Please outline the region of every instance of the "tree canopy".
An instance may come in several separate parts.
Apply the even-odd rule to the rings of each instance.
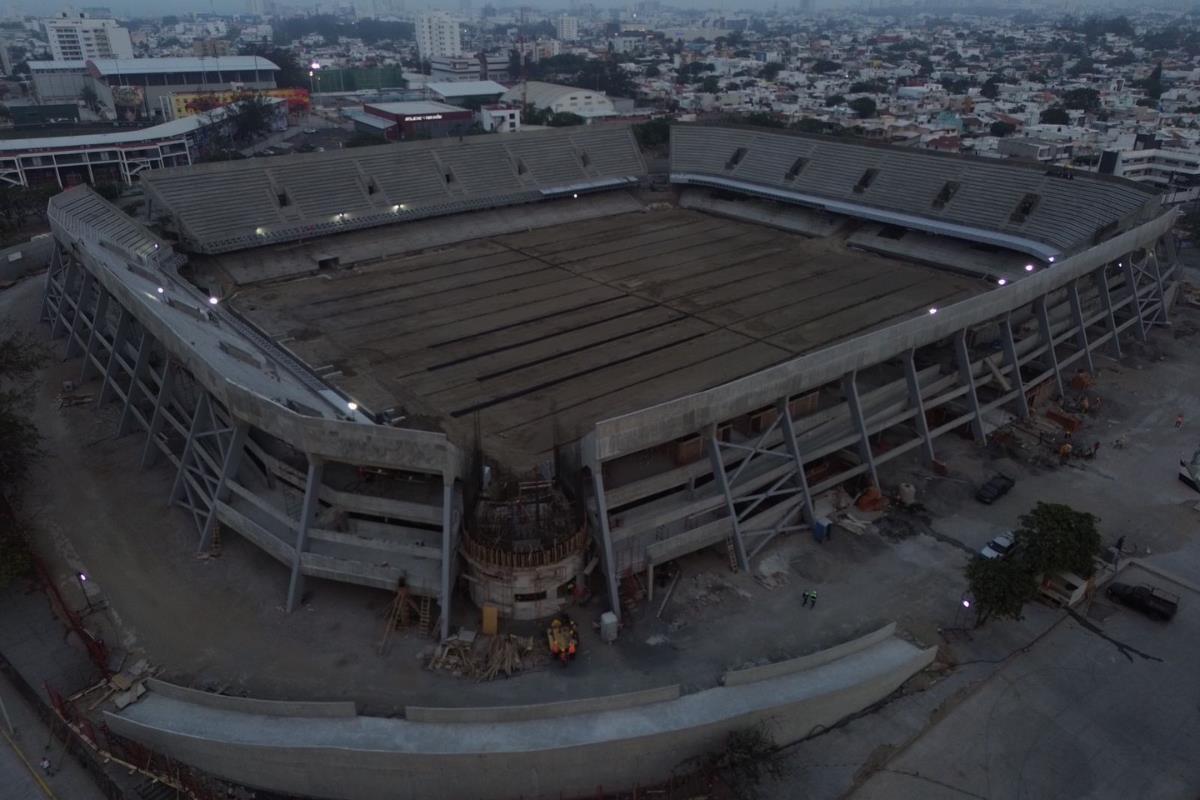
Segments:
[[[1043,124],[1065,125],[1070,124],[1070,116],[1065,109],[1059,106],[1044,109],[1039,116],[1039,122]]]

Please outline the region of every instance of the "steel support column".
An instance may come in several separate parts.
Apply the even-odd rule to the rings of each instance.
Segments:
[[[852,371],[843,375],[843,389],[851,419],[859,435],[859,448],[860,456],[868,467],[870,477],[872,482],[876,487],[880,486],[868,432],[866,421],[862,411],[861,402],[857,386],[857,371]]]
[[[1019,417],[1023,419],[1029,417],[1030,411],[1023,378],[1020,367],[1012,326],[1011,314],[1005,314],[1001,324],[1002,344],[1006,360],[1010,368],[1010,380],[1017,393],[1017,412]]]
[[[184,491],[184,484],[187,475],[188,463],[191,459],[196,445],[196,437],[202,432],[204,424],[203,419],[211,416],[207,391],[201,390],[191,421],[183,449],[180,455],[178,467],[169,497],[169,503],[174,504],[182,495]]]
[[[72,272],[77,269],[70,259],[62,267],[62,287],[59,295],[51,331],[51,338],[55,339],[64,328],[63,317],[64,308],[68,306],[66,298],[70,290]]]
[[[1105,312],[1106,325],[1109,331],[1114,354],[1118,359],[1123,355],[1120,346],[1118,329],[1114,313],[1106,265],[1093,272],[1093,280],[1103,308]]]
[[[969,406],[972,413],[970,425],[973,436],[976,442],[981,445],[986,444],[986,440],[975,381],[969,352],[966,341],[967,330],[961,329],[954,336],[957,363],[960,379],[966,387]]]
[[[601,464],[597,463],[591,468],[593,484],[593,491],[604,559],[605,574],[607,579],[611,610],[619,620],[621,616],[621,612],[616,567],[610,529]]]
[[[1145,342],[1147,338],[1145,321],[1142,313],[1141,302],[1138,291],[1136,277],[1137,271],[1132,262],[1132,254],[1129,254],[1129,265],[1122,267],[1124,262],[1118,262],[1119,267],[1124,268],[1124,280],[1127,294],[1130,300],[1130,305],[1137,321],[1135,328],[1139,341]]]
[[[80,348],[77,338],[81,335],[79,327],[81,320],[85,319],[84,308],[87,298],[94,286],[95,280],[91,273],[84,270],[78,294],[76,298],[72,322],[69,330],[65,354],[67,358],[72,357]]]
[[[102,326],[106,323],[108,306],[111,296],[105,288],[99,287],[96,305],[92,320],[92,326],[87,345],[83,356],[79,382],[81,384],[86,381],[92,365],[92,359],[97,338],[103,338]]]
[[[1072,280],[1067,288],[1073,322],[1076,328],[1076,338],[1077,346],[1083,351],[1088,372],[1094,374],[1095,370],[1083,315],[1082,305],[1078,289],[1078,280]]]
[[[1050,323],[1044,295],[1033,302],[1037,316],[1039,325],[1041,342],[1045,345],[1048,358],[1054,373],[1059,397],[1065,396],[1064,387],[1053,338],[1053,333]]]
[[[919,377],[915,365],[915,349],[910,349],[903,355],[903,361],[910,404],[914,411],[914,423],[922,443],[922,453],[927,463],[935,460],[935,456],[923,399],[921,392]]]
[[[130,376],[130,382],[126,394],[125,400],[116,435],[120,438],[128,433],[133,419],[132,409],[138,393],[141,389],[141,382],[148,366],[149,353],[151,348],[151,336],[146,329],[142,328],[138,351],[133,369]]]
[[[250,426],[243,421],[236,421],[223,460],[220,474],[213,491],[212,504],[201,532],[198,548],[198,552],[204,553],[210,550],[212,546],[213,532],[217,523],[217,504],[226,501],[229,495],[228,481],[234,478],[239,468]]]
[[[796,471],[796,482],[802,497],[802,514],[805,521],[810,527],[815,527],[815,517],[810,488],[807,481],[804,461],[798,443],[794,424],[785,398],[779,402],[778,413],[782,421],[782,431],[788,451],[795,463]]]
[[[716,426],[711,426],[708,431],[707,440],[709,455],[712,469],[719,488],[724,495],[731,524],[736,556],[739,567],[744,571],[749,571],[749,562],[728,478],[716,436]]]
[[[119,363],[118,353],[122,352],[127,341],[134,317],[121,305],[118,324],[114,335],[96,403],[97,407],[101,406],[111,396],[114,386],[114,369]]]
[[[140,464],[141,469],[145,469],[152,465],[157,458],[158,450],[156,439],[161,430],[164,423],[164,408],[170,401],[170,397],[174,381],[175,370],[172,362],[169,358],[164,364],[163,372],[148,430],[148,436],[143,452]]]
[[[304,577],[302,573],[302,555],[306,548],[308,532],[316,516],[319,500],[319,493],[323,474],[324,462],[320,458],[309,455],[305,491],[299,518],[297,522],[293,560],[285,609],[289,614],[298,606],[303,594]]]
[[[1149,250],[1148,257],[1153,265],[1153,275],[1157,288],[1160,308],[1162,316],[1161,323],[1165,325],[1169,323],[1165,286],[1157,253],[1157,246]]]

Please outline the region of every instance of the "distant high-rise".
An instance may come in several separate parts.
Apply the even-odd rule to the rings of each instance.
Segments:
[[[555,22],[557,36],[560,40],[571,41],[578,39],[578,20],[575,16],[560,15]]]
[[[128,30],[119,26],[115,20],[90,18],[86,14],[63,11],[55,18],[42,21],[48,40],[53,60],[72,60],[76,61],[99,58],[133,58],[132,44]]]
[[[446,13],[434,11],[419,15],[416,20],[416,36],[420,58],[426,60],[438,56],[453,56],[462,54],[462,48],[459,23]]]

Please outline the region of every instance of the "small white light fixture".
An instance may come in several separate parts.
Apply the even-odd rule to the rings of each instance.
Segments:
[[[1118,268],[1123,268],[1123,262],[1118,262]]]
[[[1026,272],[1030,272],[1034,271],[1034,265],[1032,264],[1026,264],[1024,268]]]
[[[165,288],[161,286],[158,286],[156,292],[161,295],[165,293]]]
[[[313,60],[310,64],[310,68],[313,70],[319,70],[321,66],[318,60]]]
[[[578,193],[573,193],[573,197],[574,199],[578,199],[579,196]]]
[[[971,600],[967,598],[963,598],[962,600],[962,604],[964,608],[970,608],[971,604]]]
[[[1005,278],[1000,278],[997,282],[999,286],[1005,286],[1007,283],[1007,279]]]
[[[261,236],[265,234],[265,229],[261,227],[257,227],[255,233],[260,236]]]
[[[85,582],[88,580],[88,576],[82,572],[77,573],[78,578],[81,582]]]
[[[1048,258],[1048,262],[1052,264],[1053,263],[1055,262],[1055,257],[1052,256]]]
[[[932,315],[936,314],[939,310],[935,307],[933,307],[929,309],[929,314]]]
[[[348,409],[353,412],[358,409],[357,403],[353,401],[349,401],[347,404]]]
[[[397,212],[403,207],[399,204],[397,204],[393,206],[392,210],[393,212]]]
[[[208,301],[210,305],[216,306],[219,302],[219,299],[215,296],[210,296]]]

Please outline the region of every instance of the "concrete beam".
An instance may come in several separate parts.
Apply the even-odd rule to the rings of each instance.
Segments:
[[[302,597],[304,577],[301,570],[303,553],[307,545],[307,537],[309,529],[315,519],[318,508],[319,490],[323,475],[324,463],[321,459],[310,456],[309,461],[304,495],[299,519],[297,525],[292,567],[286,602],[286,610],[289,614],[297,607]]]
[[[857,374],[854,370],[843,376],[843,389],[852,422],[857,432],[859,453],[863,463],[867,468],[872,482],[876,487],[880,486],[870,441],[868,428],[862,411],[862,407],[857,386]]]
[[[591,470],[593,486],[593,494],[596,510],[601,549],[604,557],[604,567],[608,590],[611,611],[620,619],[621,611],[615,560],[608,514],[602,470],[597,466]]]

